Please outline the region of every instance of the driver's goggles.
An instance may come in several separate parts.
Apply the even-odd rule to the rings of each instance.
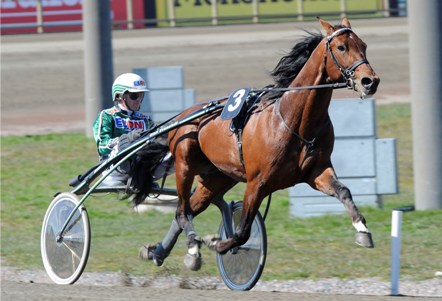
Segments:
[[[144,95],[144,92],[129,92],[128,94],[130,99],[132,100],[143,99]]]

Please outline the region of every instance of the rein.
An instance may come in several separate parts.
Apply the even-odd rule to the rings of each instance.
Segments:
[[[290,91],[318,89],[324,89],[328,88],[337,89],[346,88],[352,89],[352,85],[351,87],[348,82],[344,83],[335,83],[318,85],[306,86],[293,87],[283,88],[273,88],[255,89],[251,89],[251,92],[269,92],[273,91],[284,92]]]
[[[294,91],[298,90],[319,89],[323,89],[327,88],[338,89],[348,87],[346,88],[352,89],[352,86],[350,86],[348,81],[345,83],[337,83],[327,84],[308,86],[295,87],[285,88],[279,88],[255,89],[251,91],[258,92],[281,91]],[[277,99],[275,106],[275,110],[281,119],[284,126],[291,134],[303,142],[307,147],[307,154],[313,147],[317,137],[310,140],[308,140],[296,132],[292,130],[286,122],[281,113],[280,108],[280,99]],[[330,120],[324,126],[329,124]]]

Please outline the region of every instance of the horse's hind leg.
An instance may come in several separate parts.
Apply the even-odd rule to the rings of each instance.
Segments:
[[[156,266],[160,266],[163,264],[164,260],[168,257],[174,246],[178,238],[182,231],[177,222],[174,218],[168,232],[161,242],[155,245],[147,245],[141,247],[139,255],[142,260],[152,260]]]
[[[192,254],[195,258],[200,257],[199,250],[199,244],[201,244],[196,238],[196,234],[194,230],[192,220],[193,216],[190,209],[190,197],[194,174],[194,170],[190,170],[183,160],[184,163],[180,164],[176,164],[176,175],[178,199],[178,204],[175,217],[173,220],[168,232],[161,242],[155,245],[149,245],[141,247],[140,252],[140,258],[144,260],[151,260],[158,266],[162,265],[163,261],[168,257],[174,246],[179,236],[182,232],[184,230],[190,247],[189,250],[197,250]],[[194,263],[195,264],[189,267],[194,270],[197,270],[202,264]]]
[[[160,243],[153,245],[142,246],[140,250],[140,258],[143,260],[152,260],[156,266],[161,266],[166,258],[167,258],[175,245],[179,236],[184,229],[186,235],[188,247],[188,252],[185,257],[184,260],[185,265],[192,270],[199,270],[202,264],[200,250],[202,240],[197,237],[192,221],[194,216],[206,209],[210,202],[199,202],[193,201],[190,197],[190,209],[186,210],[186,213],[182,213],[178,209],[176,216],[173,220],[168,232]],[[198,199],[198,193],[201,189],[197,189],[195,193],[197,196],[194,200]],[[194,202],[195,206],[192,206],[192,202]]]
[[[201,266],[201,255],[199,251],[201,244],[201,240],[196,235],[192,221],[194,214],[188,209],[184,211],[179,210],[180,206],[178,206],[176,215],[172,222],[168,232],[159,244],[142,246],[139,253],[141,260],[152,260],[156,266],[161,266],[166,258],[167,258],[175,245],[179,236],[184,229],[187,238],[188,252],[184,260],[186,266],[193,270],[198,270]]]
[[[353,225],[357,231],[356,238],[356,244],[369,248],[373,248],[374,245],[371,234],[366,225],[366,221],[362,214],[359,211],[353,201],[350,190],[338,180],[332,167],[328,167],[318,176],[314,180],[310,185],[314,188],[324,193],[337,198],[341,201],[350,215],[351,216]]]
[[[188,221],[185,228],[188,246],[188,252],[185,257],[184,262],[186,266],[192,270],[198,270],[201,266],[201,257],[200,248],[202,244],[202,239],[196,235],[193,225],[192,219],[207,208],[211,202],[222,196],[228,190],[236,184],[237,182],[217,171],[205,177],[199,177],[199,183],[194,193],[190,198],[190,209],[187,215]]]

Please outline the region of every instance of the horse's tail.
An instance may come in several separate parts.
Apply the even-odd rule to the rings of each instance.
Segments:
[[[138,205],[144,201],[149,194],[152,188],[153,182],[152,170],[161,160],[166,155],[169,150],[167,138],[167,134],[156,138],[138,152],[137,153],[135,158],[132,162],[132,166],[130,174],[132,179],[131,186],[137,192],[132,201],[134,206]]]

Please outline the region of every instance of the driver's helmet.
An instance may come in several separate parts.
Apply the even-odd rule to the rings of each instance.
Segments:
[[[117,101],[118,97],[126,92],[145,92],[149,91],[147,88],[145,80],[140,76],[136,74],[132,73],[126,73],[117,77],[114,82],[112,88],[112,97],[113,101]]]

